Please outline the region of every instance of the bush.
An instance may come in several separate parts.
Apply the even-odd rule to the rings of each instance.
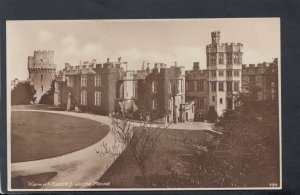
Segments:
[[[31,101],[34,102],[36,98],[34,96],[36,92],[33,85],[29,85],[31,84],[28,82],[20,82],[22,83],[18,83],[16,87],[11,91],[11,104],[14,105],[23,105],[30,104]]]

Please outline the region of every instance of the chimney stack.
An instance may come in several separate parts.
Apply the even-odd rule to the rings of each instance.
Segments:
[[[176,68],[177,67],[178,67],[177,61],[174,62]]]

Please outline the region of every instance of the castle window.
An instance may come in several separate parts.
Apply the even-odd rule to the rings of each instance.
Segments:
[[[227,73],[227,77],[232,77],[232,72],[233,71],[229,70],[225,73]]]
[[[41,83],[43,80],[43,75],[41,75]]]
[[[219,70],[219,76],[224,76],[224,71],[223,70]]]
[[[234,91],[239,91],[239,82],[234,82]]]
[[[41,89],[43,92],[43,85],[41,85]]]
[[[181,91],[184,92],[184,83],[182,79],[181,82]]]
[[[168,92],[171,93],[172,87],[171,81],[169,81],[168,84]]]
[[[157,90],[158,86],[156,85],[158,85],[157,81],[153,81],[152,84],[152,91],[153,93],[157,93],[158,92],[158,88]]]
[[[224,99],[220,98],[220,104],[223,104],[223,100]]]
[[[232,55],[233,54],[229,53],[227,55],[227,64],[232,64]]]
[[[171,110],[172,110],[172,99],[169,99],[168,104],[168,109]]]
[[[188,91],[194,91],[194,81],[192,80],[193,81],[188,81]]]
[[[197,91],[204,91],[204,82],[202,81],[197,81]]]
[[[81,105],[87,105],[87,91],[83,90],[81,93]]]
[[[204,98],[200,98],[202,97],[198,98],[197,99],[197,108],[200,109],[204,109]]]
[[[234,55],[234,63],[237,64],[239,63],[239,56],[236,52]]]
[[[232,91],[232,82],[227,82],[227,91]]]
[[[215,96],[212,96],[212,101],[215,102]]]
[[[152,109],[154,110],[158,108],[158,103],[157,99],[153,99],[152,102]]]
[[[211,76],[214,77],[216,77],[216,71],[214,70],[211,71]]]
[[[211,91],[216,91],[216,82],[211,82]]]
[[[219,91],[224,91],[224,83],[223,82],[219,82]]]
[[[234,76],[239,76],[239,71],[237,70],[234,71]]]
[[[86,87],[87,85],[87,75],[81,75],[81,85],[82,87]]]
[[[95,94],[95,106],[101,106],[101,92],[100,91],[96,91]]]
[[[220,54],[219,55],[219,64],[224,64],[224,54],[222,53]]]
[[[96,87],[100,87],[101,85],[101,79],[100,75],[95,75],[95,85]]]
[[[67,79],[67,86],[70,87],[74,87],[74,77],[66,77]]]

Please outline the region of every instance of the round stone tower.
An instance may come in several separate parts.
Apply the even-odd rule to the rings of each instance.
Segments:
[[[29,56],[28,59],[28,64],[29,78],[34,87],[36,91],[36,103],[40,103],[39,102],[42,96],[43,95],[50,89],[52,81],[55,79],[56,73],[56,66],[54,63],[54,51],[38,50],[34,52],[34,56]]]

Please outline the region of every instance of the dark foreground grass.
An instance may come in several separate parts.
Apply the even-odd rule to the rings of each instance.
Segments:
[[[172,181],[169,176],[173,174],[178,174],[183,175],[187,173],[186,166],[189,156],[189,151],[182,144],[182,139],[186,138],[189,140],[199,141],[200,140],[212,141],[214,136],[211,132],[207,131],[196,131],[178,130],[174,130],[168,129],[163,132],[162,138],[157,146],[157,150],[149,160],[148,165],[150,171],[150,175],[152,175],[153,187],[178,187],[178,181]],[[137,166],[133,157],[132,157],[129,152],[127,148],[118,158],[113,164],[97,182],[110,182],[110,188],[146,188],[145,183]],[[185,182],[181,180],[180,182]],[[183,184],[179,184],[182,186]]]
[[[105,137],[109,131],[109,127],[108,126],[95,121],[81,118],[59,114],[36,112],[32,112],[12,111],[11,138],[11,152],[12,162],[19,162],[43,159],[58,156],[79,150],[89,146]]]

